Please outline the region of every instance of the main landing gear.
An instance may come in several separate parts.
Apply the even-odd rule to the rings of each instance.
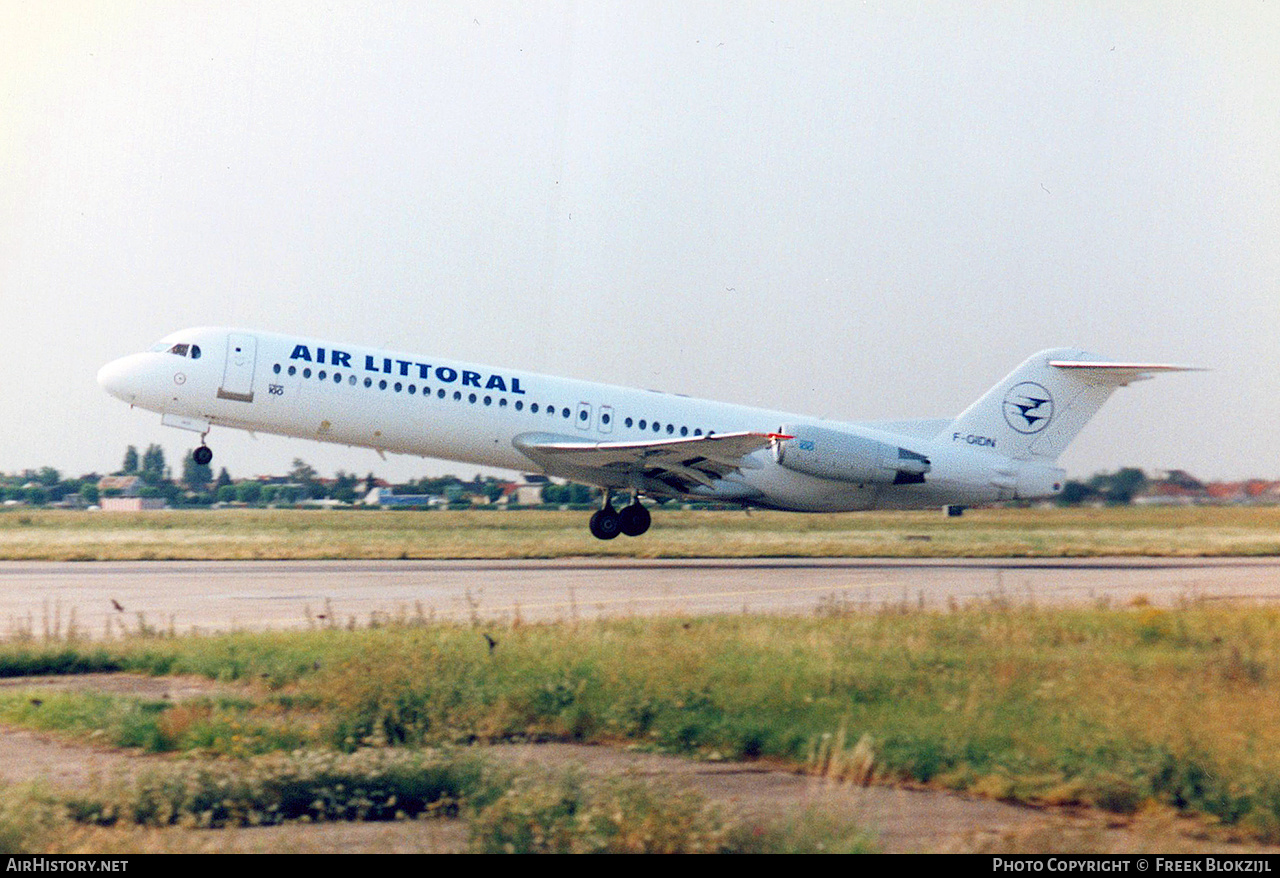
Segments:
[[[612,505],[610,491],[606,491],[602,508],[590,517],[589,528],[592,535],[601,540],[610,540],[616,538],[620,533],[633,537],[641,535],[649,529],[651,522],[650,512],[639,502],[639,498],[634,495],[631,504],[619,511],[615,510]]]

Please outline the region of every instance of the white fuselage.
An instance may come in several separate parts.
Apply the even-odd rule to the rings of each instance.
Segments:
[[[805,512],[979,504],[1012,497],[1053,494],[1060,488],[1061,470],[1006,458],[990,448],[942,433],[949,421],[921,421],[890,427],[826,421],[794,414],[367,347],[264,332],[203,328],[174,333],[150,351],[128,356],[104,366],[98,379],[112,394],[135,406],[162,413],[166,424],[203,433],[220,426],[528,472],[542,471],[611,488],[633,488],[622,480],[614,484],[596,472],[546,466],[525,455],[514,442],[519,436],[542,433],[576,442],[641,442],[747,431],[779,432],[795,425],[823,427],[901,447],[928,458],[931,468],[923,482],[910,484],[865,483],[819,478],[781,466],[769,448],[751,454],[734,473],[681,495]]]

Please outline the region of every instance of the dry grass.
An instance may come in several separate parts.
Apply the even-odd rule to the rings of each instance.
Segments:
[[[588,536],[585,511],[408,511],[184,510],[144,513],[97,513],[14,510],[0,513],[0,560],[502,559],[597,556],[656,558],[735,557],[1023,557],[1134,555],[1167,556],[1270,555],[1280,553],[1280,508],[1131,508],[1105,509],[973,509],[957,520],[933,511],[816,515],[764,512],[656,510],[653,529],[642,538],[603,543]]]

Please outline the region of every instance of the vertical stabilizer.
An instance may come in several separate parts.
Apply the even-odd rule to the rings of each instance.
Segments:
[[[1080,350],[1059,347],[1034,354],[957,417],[937,440],[985,447],[1015,460],[1055,461],[1116,388],[1167,371],[1186,371],[1193,367],[1171,365],[1114,362]]]

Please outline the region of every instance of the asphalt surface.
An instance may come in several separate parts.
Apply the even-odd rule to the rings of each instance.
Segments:
[[[615,616],[743,613],[812,614],[826,608],[876,608],[897,603],[936,609],[994,600],[1041,605],[1133,604],[1174,605],[1190,601],[1280,601],[1280,558],[1094,558],[1090,559],[835,559],[420,561],[104,562],[0,562],[0,621],[5,636],[78,633],[93,637],[146,627],[162,631],[296,629],[400,617],[466,621],[553,621]]]

